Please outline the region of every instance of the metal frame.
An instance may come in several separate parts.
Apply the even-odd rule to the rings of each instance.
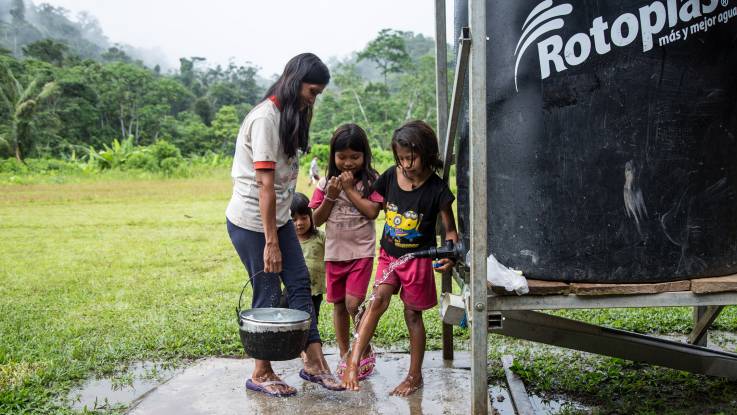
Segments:
[[[621,308],[664,307],[687,306],[707,306],[731,304],[737,304],[737,293],[694,294],[691,290],[682,292],[670,292],[654,294],[641,294],[605,296],[557,295],[532,296],[528,295],[522,296],[501,296],[489,294],[488,299],[488,306],[490,310],[503,311],[509,311],[571,309]]]
[[[447,147],[448,143],[447,133],[448,129],[448,92],[446,28],[446,9],[444,0],[435,0],[435,19],[436,23],[435,44],[436,68],[436,95],[437,133],[439,137],[445,137],[445,141],[441,143],[441,147]],[[454,351],[452,335],[452,325],[442,322],[443,360],[454,360]],[[452,292],[452,273],[447,271],[442,274],[441,292]],[[437,219],[437,226],[444,241],[445,233],[440,218]],[[443,158],[444,166],[450,172],[450,160]],[[443,179],[447,183],[448,179],[444,174]]]
[[[470,309],[468,315],[471,331],[471,359],[472,401],[471,410],[473,414],[487,414],[489,405],[487,375],[488,335],[487,306],[486,259],[488,252],[487,229],[489,217],[486,180],[476,180],[472,178],[487,178],[487,126],[486,41],[486,0],[469,0],[469,25],[471,33],[471,46],[469,70],[469,127],[471,164],[470,175],[470,221],[473,225],[470,232],[471,254]]]
[[[507,311],[500,313],[503,319],[501,327],[491,328],[492,332],[516,338],[603,355],[648,363],[701,374],[737,379],[737,355],[690,344],[667,340],[580,322],[573,320],[533,311]]]
[[[436,33],[436,62],[438,110],[438,133],[443,139],[444,179],[448,180],[450,167],[453,163],[453,150],[466,74],[466,62],[470,43],[469,89],[470,163],[470,186],[471,260],[469,276],[463,269],[453,277],[470,288],[470,295],[460,296],[449,303],[464,304],[464,310],[455,310],[447,304],[442,307],[456,316],[466,313],[471,331],[471,413],[487,414],[489,409],[487,373],[488,332],[601,354],[711,375],[737,378],[737,355],[704,348],[708,329],[726,305],[737,304],[737,293],[695,294],[689,291],[648,294],[598,296],[561,295],[539,296],[502,296],[487,290],[486,271],[488,211],[486,181],[474,179],[487,177],[487,148],[486,23],[486,0],[468,0],[470,36],[466,30],[460,41],[450,115],[448,120],[445,0],[435,0]],[[554,309],[634,307],[668,307],[673,306],[694,306],[694,328],[688,339],[690,344],[675,342],[584,323],[533,311]],[[443,336],[444,358],[452,359],[452,331],[444,323]],[[450,275],[443,275],[443,297],[452,297]]]

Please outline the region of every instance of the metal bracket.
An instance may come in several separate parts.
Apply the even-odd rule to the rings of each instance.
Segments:
[[[498,330],[503,328],[503,324],[504,318],[501,312],[495,311],[490,311],[488,315],[488,326],[490,331],[494,330]]]

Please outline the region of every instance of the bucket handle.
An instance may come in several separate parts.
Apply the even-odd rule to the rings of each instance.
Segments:
[[[253,279],[259,275],[264,274],[263,270],[257,272],[252,276],[250,276],[250,274],[248,279],[244,285],[240,293],[238,304],[236,308],[237,320],[238,318],[239,326],[241,323],[241,310],[242,299],[244,292],[246,288],[249,284],[253,285]]]

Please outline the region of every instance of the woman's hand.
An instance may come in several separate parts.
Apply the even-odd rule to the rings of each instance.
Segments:
[[[282,271],[282,257],[280,249],[278,242],[266,242],[263,255],[264,269],[264,273],[278,273]]]
[[[342,189],[342,183],[339,177],[331,177],[327,184],[326,189],[326,196],[331,199],[335,199],[339,196]]]

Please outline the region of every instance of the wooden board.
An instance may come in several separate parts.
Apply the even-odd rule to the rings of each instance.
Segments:
[[[737,275],[730,275],[730,276],[706,278],[703,278],[691,280],[691,290],[696,294],[702,294],[724,292],[737,291]]]
[[[648,284],[601,284],[579,283],[571,283],[571,293],[581,296],[610,295],[654,294],[666,292],[670,292],[687,291],[691,289],[691,281],[687,280],[671,282]]]
[[[525,295],[566,295],[570,293],[570,284],[563,282],[528,279],[527,281],[529,289],[529,293]],[[488,284],[489,288],[499,295],[517,295],[513,292],[507,292],[504,287],[494,286]]]

